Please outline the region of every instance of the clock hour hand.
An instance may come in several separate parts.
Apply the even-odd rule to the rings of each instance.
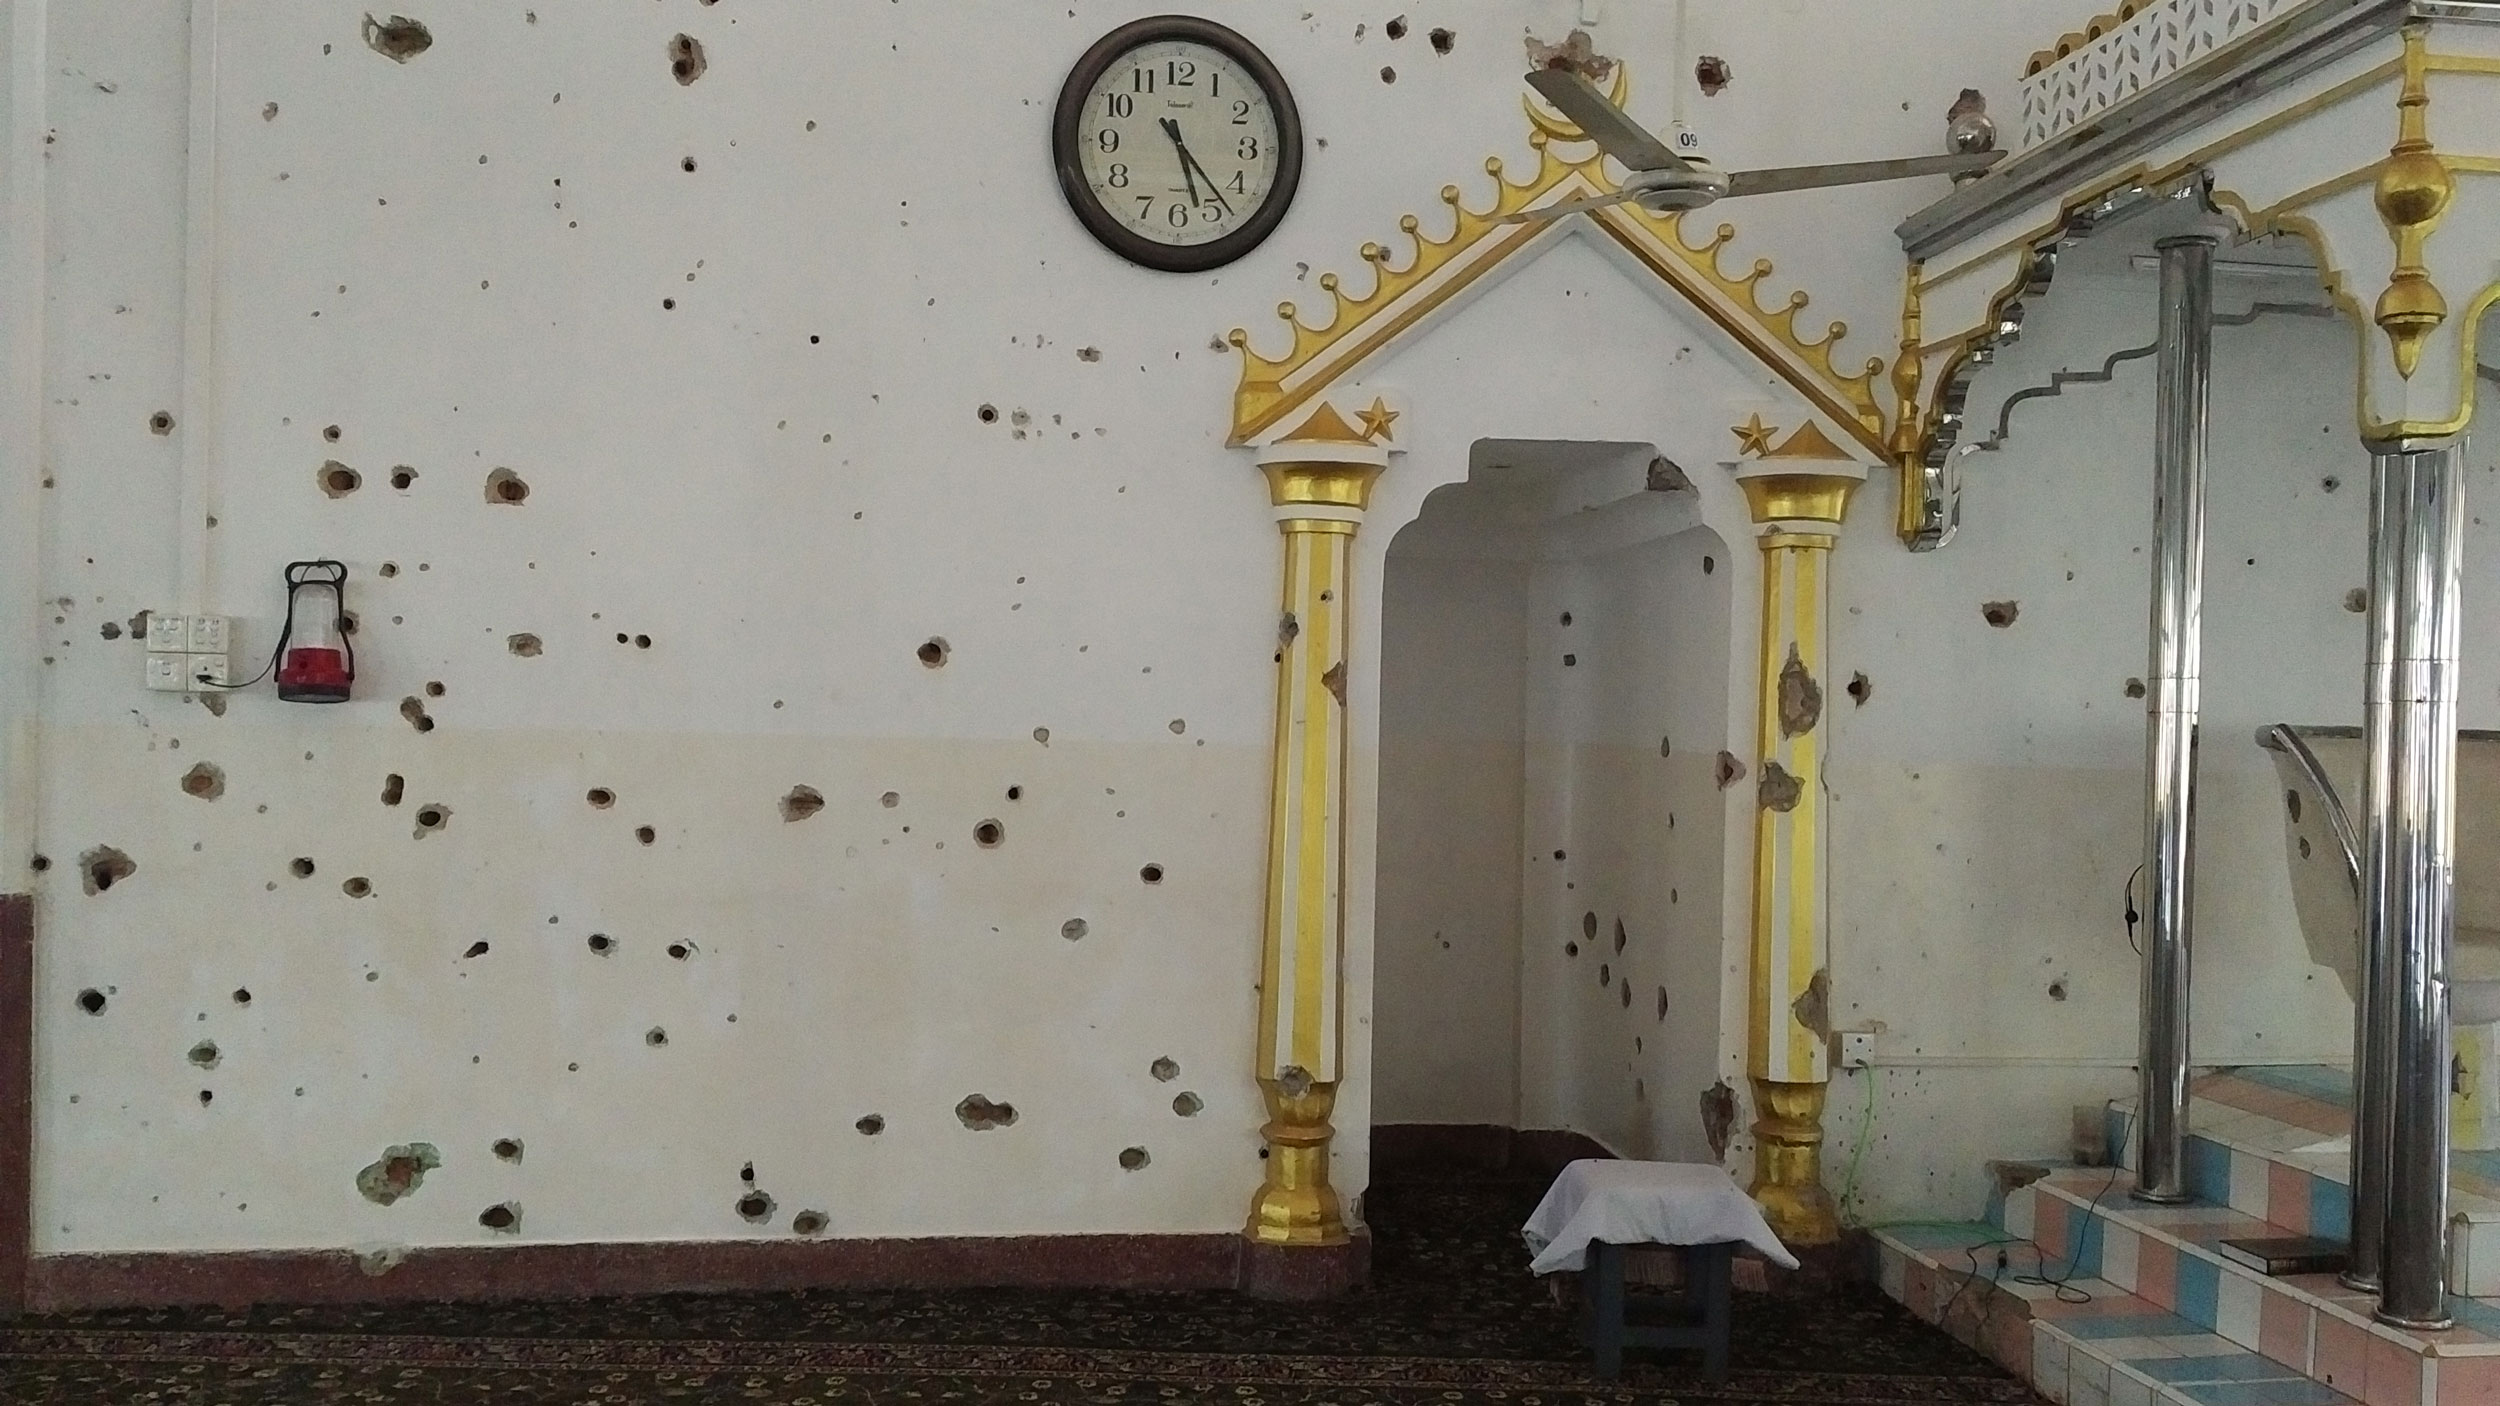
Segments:
[[[1174,145],[1187,186],[1187,193],[1193,206],[1199,202],[1192,168],[1195,164],[1183,141],[1177,122],[1168,116],[1159,119],[1160,125]]]
[[[1187,167],[1195,168],[1197,174],[1206,178],[1210,196],[1225,212],[1228,217],[1233,214],[1229,201],[1225,199],[1219,184],[1183,145],[1182,154]]]

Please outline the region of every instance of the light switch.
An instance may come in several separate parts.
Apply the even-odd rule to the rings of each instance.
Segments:
[[[226,655],[229,651],[229,618],[219,615],[188,616],[188,642],[184,648],[191,653]]]
[[[189,655],[179,653],[151,652],[146,655],[145,672],[145,686],[152,691],[187,692],[191,686],[185,681]]]
[[[149,615],[145,647],[152,653],[163,652],[180,653],[189,649],[188,620],[185,616],[152,611]]]

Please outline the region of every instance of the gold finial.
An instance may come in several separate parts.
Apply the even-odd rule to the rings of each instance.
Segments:
[[[1758,413],[1753,413],[1745,424],[1730,427],[1732,433],[1737,436],[1739,443],[1739,454],[1767,455],[1771,449],[1771,437],[1777,433],[1778,427],[1765,424]]]
[[[1924,373],[1919,349],[1922,341],[1922,306],[1920,282],[1923,265],[1915,260],[1909,264],[1905,279],[1899,347],[1889,378],[1896,397],[1894,428],[1889,447],[1897,463],[1904,465],[1920,451],[1923,415],[1919,397]]]
[[[2387,336],[2399,375],[2408,379],[2417,368],[2425,340],[2448,317],[2447,303],[2429,277],[2424,262],[2426,242],[2454,195],[2454,177],[2433,150],[2426,131],[2427,67],[2423,26],[2406,26],[2403,86],[2398,102],[2399,134],[2379,175],[2373,201],[2396,246],[2396,260],[2389,285],[2375,304],[2374,321]]]

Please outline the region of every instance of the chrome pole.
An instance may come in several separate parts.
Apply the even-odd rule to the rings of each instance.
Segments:
[[[2371,838],[2385,847],[2386,900],[2396,979],[2379,1004],[2393,1010],[2394,1081],[2390,1088],[2387,1206],[2378,1319],[2416,1330],[2450,1327],[2446,1277],[2451,1051],[2446,966],[2454,931],[2454,813],[2464,475],[2461,443],[2430,445],[2401,444],[2391,457],[2402,462],[2402,486],[2387,502],[2397,514],[2372,550],[2396,552],[2395,654],[2391,668],[2389,804],[2384,832]]]
[[[2190,1048],[2189,1009],[2193,890],[2194,783],[2200,686],[2204,492],[2212,322],[2212,235],[2161,239],[2155,454],[2156,481],[2147,702],[2144,941],[2140,1001],[2140,1139],[2135,1198],[2164,1204],[2188,1201],[2184,1153]]]
[[[2381,1286],[2396,1046],[2394,1006],[2399,948],[2390,910],[2387,836],[2393,766],[2391,715],[2393,707],[2401,556],[2394,533],[2406,516],[2401,500],[2410,480],[2407,458],[2399,453],[2372,453],[2369,519],[2369,588],[2365,626],[2364,764],[2357,816],[2362,844],[2350,1163],[2351,1230],[2348,1266],[2338,1278],[2349,1287],[2374,1294]]]

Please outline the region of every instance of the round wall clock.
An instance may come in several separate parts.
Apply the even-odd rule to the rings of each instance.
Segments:
[[[1227,264],[1252,250],[1271,233],[1292,202],[1302,163],[1302,132],[1293,99],[1280,73],[1252,43],[1222,25],[1197,17],[1161,16],[1133,21],[1103,36],[1080,58],[1063,85],[1054,117],[1053,148],[1059,182],[1071,207],[1090,232],[1120,256],[1153,269],[1191,273]]]

